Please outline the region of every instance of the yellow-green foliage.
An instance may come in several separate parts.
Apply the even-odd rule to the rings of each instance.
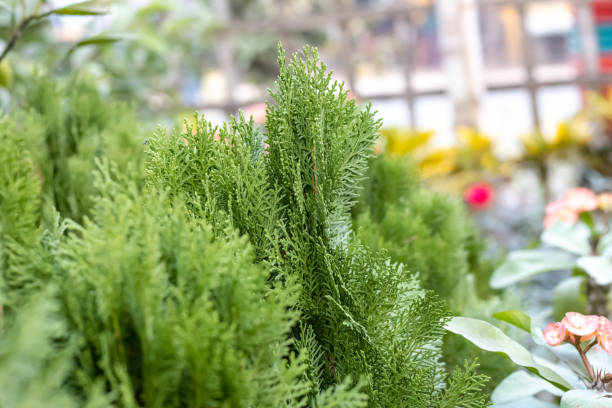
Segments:
[[[109,100],[100,94],[94,86],[83,80],[75,78],[69,81],[55,82],[45,78],[33,78],[28,84],[24,96],[23,107],[12,113],[17,124],[17,132],[21,133],[26,144],[42,181],[43,193],[63,216],[79,221],[91,207],[92,177],[96,158],[104,157],[113,161],[122,172],[130,173],[136,178],[141,171],[142,144],[144,139],[137,119],[129,106]]]
[[[30,267],[30,262],[24,262],[24,255],[37,247],[41,238],[39,226],[41,215],[41,192],[40,179],[31,160],[26,144],[12,121],[5,117],[0,120],[0,273],[2,290],[0,298],[5,304],[13,302],[13,291],[22,291],[38,285],[37,276],[37,271]]]

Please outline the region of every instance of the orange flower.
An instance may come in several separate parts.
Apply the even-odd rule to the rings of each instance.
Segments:
[[[599,317],[590,315],[586,316],[576,312],[568,312],[562,320],[561,322],[569,333],[576,336],[581,336],[580,341],[585,341],[591,338],[596,334],[599,327]]]
[[[556,323],[551,323],[547,325],[543,333],[543,335],[547,343],[552,346],[556,346],[562,343],[567,337],[567,331],[564,325],[560,322]]]
[[[570,209],[579,213],[582,212],[595,210],[598,206],[598,200],[596,195],[591,190],[584,188],[574,188],[566,192],[562,200],[565,204],[566,207]]]

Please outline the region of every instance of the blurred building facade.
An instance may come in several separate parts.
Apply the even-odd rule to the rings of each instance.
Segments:
[[[274,61],[276,42],[280,38],[289,52],[296,51],[305,43],[316,45],[338,79],[346,82],[358,98],[372,100],[387,124],[437,130],[441,144],[452,143],[455,126],[460,123],[479,127],[504,139],[539,128],[545,132],[580,108],[583,89],[598,89],[609,83],[612,66],[612,2],[579,0],[386,0],[212,0],[213,8],[223,25],[217,43],[218,66],[207,67],[201,78],[198,96],[190,101],[201,110],[220,115],[265,99],[267,90],[276,74]]]

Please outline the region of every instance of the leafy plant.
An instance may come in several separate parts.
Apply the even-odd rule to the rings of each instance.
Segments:
[[[528,316],[519,311],[509,311],[496,314],[497,318],[512,324],[529,333],[539,348],[545,352],[545,356],[530,352],[491,324],[479,320],[461,317],[456,317],[446,325],[448,330],[463,336],[485,350],[501,353],[518,365],[523,367],[532,373],[516,372],[501,383],[493,394],[493,402],[512,404],[516,406],[538,406],[541,402],[533,396],[542,391],[561,397],[561,408],[582,407],[587,408],[612,406],[612,401],[608,396],[610,377],[608,371],[612,365],[611,349],[612,325],[605,316],[584,316],[579,313],[571,312],[567,313],[561,322],[549,324],[543,332],[534,324]]]
[[[590,190],[578,188],[567,192],[562,200],[550,203],[547,208],[547,215],[544,223],[545,229],[541,237],[542,243],[548,247],[516,251],[509,254],[507,259],[494,273],[490,281],[492,288],[504,288],[522,280],[530,278],[537,274],[551,271],[569,269],[575,271],[575,275],[559,283],[555,290],[554,311],[555,317],[559,318],[569,311],[582,310],[591,314],[608,315],[610,311],[609,300],[609,288],[612,281],[612,263],[609,258],[611,238],[606,214],[609,209],[610,195],[604,193],[598,197]]]
[[[487,312],[509,307],[509,300],[495,297],[487,284],[493,268],[490,262],[483,258],[484,244],[464,208],[452,199],[423,187],[416,164],[409,157],[395,157],[384,153],[372,159],[358,205],[353,210],[353,227],[356,237],[368,246],[386,252],[392,261],[402,263],[411,272],[418,273],[419,279],[424,288],[432,290],[448,301],[452,312],[482,318],[488,317]],[[500,357],[484,353],[458,336],[446,336],[444,342],[444,360],[450,368],[461,366],[464,359],[478,358],[481,371],[491,377],[491,388],[511,372],[513,366]]]

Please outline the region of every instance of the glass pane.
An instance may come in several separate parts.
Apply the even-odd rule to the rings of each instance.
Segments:
[[[545,135],[552,135],[556,133],[556,129],[558,124],[566,120],[575,114],[581,109],[582,103],[582,95],[579,87],[572,85],[567,85],[563,86],[545,87],[538,90],[537,95],[538,106],[541,113],[542,121],[542,130]]]
[[[406,86],[402,66],[398,58],[395,46],[395,36],[392,18],[365,21],[361,19],[352,19],[348,27],[353,55],[354,70],[357,92],[363,96],[392,93],[397,94],[402,93]]]
[[[577,25],[574,11],[570,3],[563,1],[551,1],[549,2],[529,4],[526,9],[525,21],[526,27],[530,35],[535,66],[534,75],[537,81],[570,81],[577,76],[580,58],[580,45]]]
[[[398,99],[380,100],[372,100],[373,107],[378,113],[378,118],[382,119],[385,127],[412,127],[409,118],[409,107],[407,102],[405,99],[397,98]]]
[[[530,100],[528,92],[524,89],[519,89],[515,90],[493,91],[486,92],[482,99],[479,121],[479,125],[483,132],[494,137],[496,151],[502,156],[509,157],[516,156],[520,153],[521,145],[519,137],[530,132],[533,128],[533,122],[530,104]]]
[[[421,130],[431,130],[435,131],[433,142],[434,147],[444,147],[451,146],[455,143],[454,126],[454,115],[452,103],[449,97],[445,95],[421,96],[415,99],[415,115],[416,119],[415,128]]]
[[[494,5],[480,8],[480,27],[483,49],[484,74],[486,83],[492,85],[503,85],[521,82],[526,79],[526,73],[523,67],[523,51],[519,12],[515,5]]]

